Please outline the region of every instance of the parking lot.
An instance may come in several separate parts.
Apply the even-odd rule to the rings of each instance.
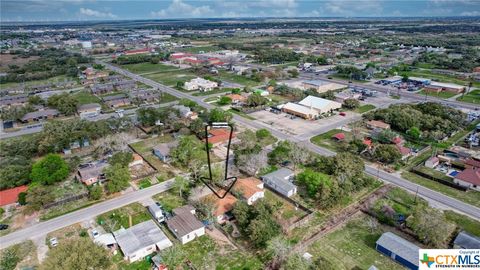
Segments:
[[[346,112],[346,116],[341,116],[337,114],[329,117],[313,121],[304,119],[297,117],[293,117],[286,113],[275,114],[269,111],[263,110],[248,114],[257,119],[256,121],[263,122],[284,133],[299,137],[303,139],[309,137],[336,127],[344,125],[358,117],[359,117],[359,114],[352,112]]]

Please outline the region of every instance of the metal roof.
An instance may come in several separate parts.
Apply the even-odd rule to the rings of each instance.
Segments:
[[[171,218],[166,221],[169,228],[178,238],[180,238],[194,231],[204,227],[203,223],[198,220],[192,212],[194,209],[191,205],[185,205],[187,206],[180,207],[173,210],[175,215]]]
[[[127,229],[121,229],[113,233],[122,251],[125,256],[129,256],[138,251],[139,250],[154,244],[162,243],[168,243],[167,245],[171,246],[173,245],[167,237],[155,223],[153,220],[149,220],[142,223],[140,223]]]
[[[404,239],[397,235],[390,232],[382,233],[382,236],[375,243],[387,249],[406,260],[415,265],[418,266],[419,264],[418,252],[420,248],[414,244]]]
[[[294,175],[293,171],[290,170],[286,168],[282,168],[278,170],[265,175],[262,178],[266,183],[274,189],[280,192],[287,193],[290,191],[295,189],[297,187],[287,179]]]
[[[464,249],[480,249],[480,238],[467,233],[468,232],[463,231],[458,234],[454,241],[454,245],[460,247]]]

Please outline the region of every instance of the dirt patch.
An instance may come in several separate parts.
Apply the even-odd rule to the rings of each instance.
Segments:
[[[31,61],[35,60],[39,58],[38,56],[32,56],[25,58],[23,58],[17,55],[7,54],[0,54],[0,71],[5,72],[9,70],[9,65],[15,65],[19,67],[20,67]]]

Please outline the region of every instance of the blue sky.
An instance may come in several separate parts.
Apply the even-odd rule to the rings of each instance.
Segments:
[[[1,21],[71,21],[94,20],[161,19],[182,18],[217,18],[240,17],[367,17],[418,16],[480,16],[480,0],[332,0],[230,0],[189,1],[185,0],[136,0],[126,1],[104,0],[1,0]]]

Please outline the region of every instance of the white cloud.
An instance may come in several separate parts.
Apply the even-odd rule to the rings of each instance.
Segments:
[[[188,17],[192,18],[199,17],[207,17],[213,14],[213,10],[208,5],[198,6],[198,7],[185,3],[181,0],[173,0],[171,4],[165,9],[155,12],[151,12],[151,15],[155,17],[166,18],[175,18]]]
[[[368,11],[372,15],[381,15],[383,9],[382,0],[374,0],[352,1],[339,1],[331,0],[326,2],[325,3],[325,9],[330,12],[337,15],[349,16],[353,16],[357,15],[361,11]]]
[[[459,5],[459,4],[463,5],[467,5],[478,4],[478,1],[476,0],[430,0],[430,2],[436,5]]]
[[[463,12],[462,11],[461,16],[480,16],[480,11],[472,11],[468,12]]]
[[[113,19],[118,17],[110,12],[103,12],[86,8],[80,8],[79,13],[82,15],[90,17],[101,18],[109,18]]]

